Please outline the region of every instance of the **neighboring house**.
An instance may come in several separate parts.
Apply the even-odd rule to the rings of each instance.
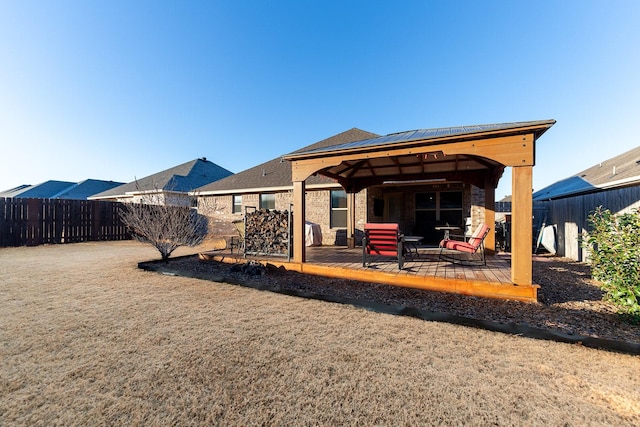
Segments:
[[[160,172],[94,195],[89,199],[96,200],[106,200],[124,202],[141,202],[159,204],[190,206],[195,204],[194,197],[188,193],[202,186],[232,175],[233,173],[204,158],[199,158]]]
[[[640,146],[618,156],[604,161],[568,178],[557,182],[534,193],[533,197],[534,205],[541,205],[545,207],[546,214],[544,220],[547,225],[553,225],[556,232],[557,253],[562,256],[581,261],[588,257],[580,242],[588,229],[588,217],[597,207],[601,206],[615,213],[624,213],[640,208]]]
[[[355,230],[361,233],[366,222],[398,222],[404,234],[416,234],[424,237],[424,243],[435,244],[442,238],[442,233],[433,228],[440,223],[459,226],[463,229],[466,217],[474,217],[474,224],[484,221],[484,208],[478,208],[484,200],[484,191],[463,182],[436,180],[390,183],[366,187],[355,195]],[[242,218],[247,208],[290,210],[293,200],[292,163],[279,157],[197,189],[199,213],[210,217],[210,232],[217,236],[231,236],[236,232],[232,222]],[[337,181],[317,174],[305,179],[306,193],[306,220],[320,225],[324,245],[347,245],[347,194]],[[372,139],[380,135],[354,128],[298,150],[293,153],[302,152]],[[356,243],[360,243],[361,237],[358,232]]]
[[[106,181],[92,179],[88,179],[77,183],[51,180],[37,185],[23,185],[0,193],[0,197],[13,198],[34,198],[57,199],[63,199],[86,200],[92,195],[112,189],[124,184],[120,182]]]

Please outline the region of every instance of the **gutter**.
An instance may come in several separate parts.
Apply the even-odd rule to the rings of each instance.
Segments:
[[[219,195],[242,194],[267,193],[293,191],[293,185],[289,186],[267,187],[260,187],[236,189],[215,190],[198,192],[196,191],[189,192],[189,195],[194,196],[212,196]],[[333,184],[314,184],[306,186],[306,190],[330,189],[335,188],[343,188],[337,183]]]

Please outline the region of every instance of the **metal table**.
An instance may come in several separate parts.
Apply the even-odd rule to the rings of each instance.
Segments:
[[[410,257],[414,257],[418,258],[419,256],[417,245],[423,240],[423,236],[404,236],[403,239],[404,248],[406,249],[406,255]]]

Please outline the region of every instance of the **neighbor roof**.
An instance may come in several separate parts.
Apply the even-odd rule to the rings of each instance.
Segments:
[[[640,185],[640,147],[637,147],[620,155],[604,161],[572,176],[563,180],[559,181],[536,192],[532,195],[534,200],[543,200],[560,198],[612,188],[634,185]]]
[[[292,178],[291,163],[279,157],[228,177],[196,189],[200,195],[213,194],[222,194],[234,192],[246,192],[267,188],[275,190],[292,187]],[[298,152],[336,146],[378,136],[373,133],[354,128],[305,147],[297,151]],[[334,180],[319,175],[309,177],[306,181],[307,185],[336,183]]]
[[[33,186],[26,184],[24,184],[1,192],[0,193],[0,197],[10,198],[15,197],[20,194],[26,189]]]
[[[232,175],[232,172],[204,158],[200,158],[179,165],[174,167],[100,193],[93,196],[92,199],[107,198],[112,198],[120,196],[125,196],[146,191],[161,190],[175,192],[188,192],[207,184]]]
[[[10,190],[0,193],[0,197],[31,198],[52,198],[56,195],[67,190],[76,185],[76,183],[63,181],[50,180],[36,185],[32,185],[20,186]]]
[[[0,193],[0,197],[31,198],[71,199],[81,200],[85,200],[90,196],[108,189],[122,185],[124,183],[118,182],[97,180],[93,179],[88,179],[77,183],[51,180],[37,185],[23,185]]]
[[[87,179],[76,184],[63,192],[56,195],[52,198],[68,199],[85,200],[92,195],[112,189],[124,184],[121,182],[107,181],[91,179]]]

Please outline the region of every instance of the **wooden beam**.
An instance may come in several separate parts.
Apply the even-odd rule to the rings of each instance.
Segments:
[[[396,148],[384,147],[375,147],[365,152],[327,153],[320,153],[316,156],[296,160],[292,160],[292,168],[293,180],[302,180],[319,170],[338,165],[343,162],[356,161],[367,159],[386,158],[397,156],[425,154],[441,151],[448,156],[453,156],[457,154],[477,156],[493,160],[506,166],[534,166],[534,134],[526,134],[467,141],[453,142],[434,145],[413,146],[409,147],[401,146]]]
[[[333,166],[339,165],[343,159],[339,158],[323,158],[319,159],[302,160],[294,160],[292,163],[292,181],[303,181],[312,174],[322,169]]]
[[[304,180],[293,182],[293,262],[301,263],[305,263],[305,244],[304,240],[305,234],[305,184]]]
[[[500,163],[506,166],[533,166],[535,161],[534,138],[534,134],[528,134],[497,138],[493,138],[462,143],[456,143],[444,146],[443,150],[447,155],[460,154],[472,155],[491,159]]]
[[[531,285],[532,281],[532,208],[532,166],[512,167],[512,213],[511,246],[512,254],[511,277],[513,283],[517,285]]]

